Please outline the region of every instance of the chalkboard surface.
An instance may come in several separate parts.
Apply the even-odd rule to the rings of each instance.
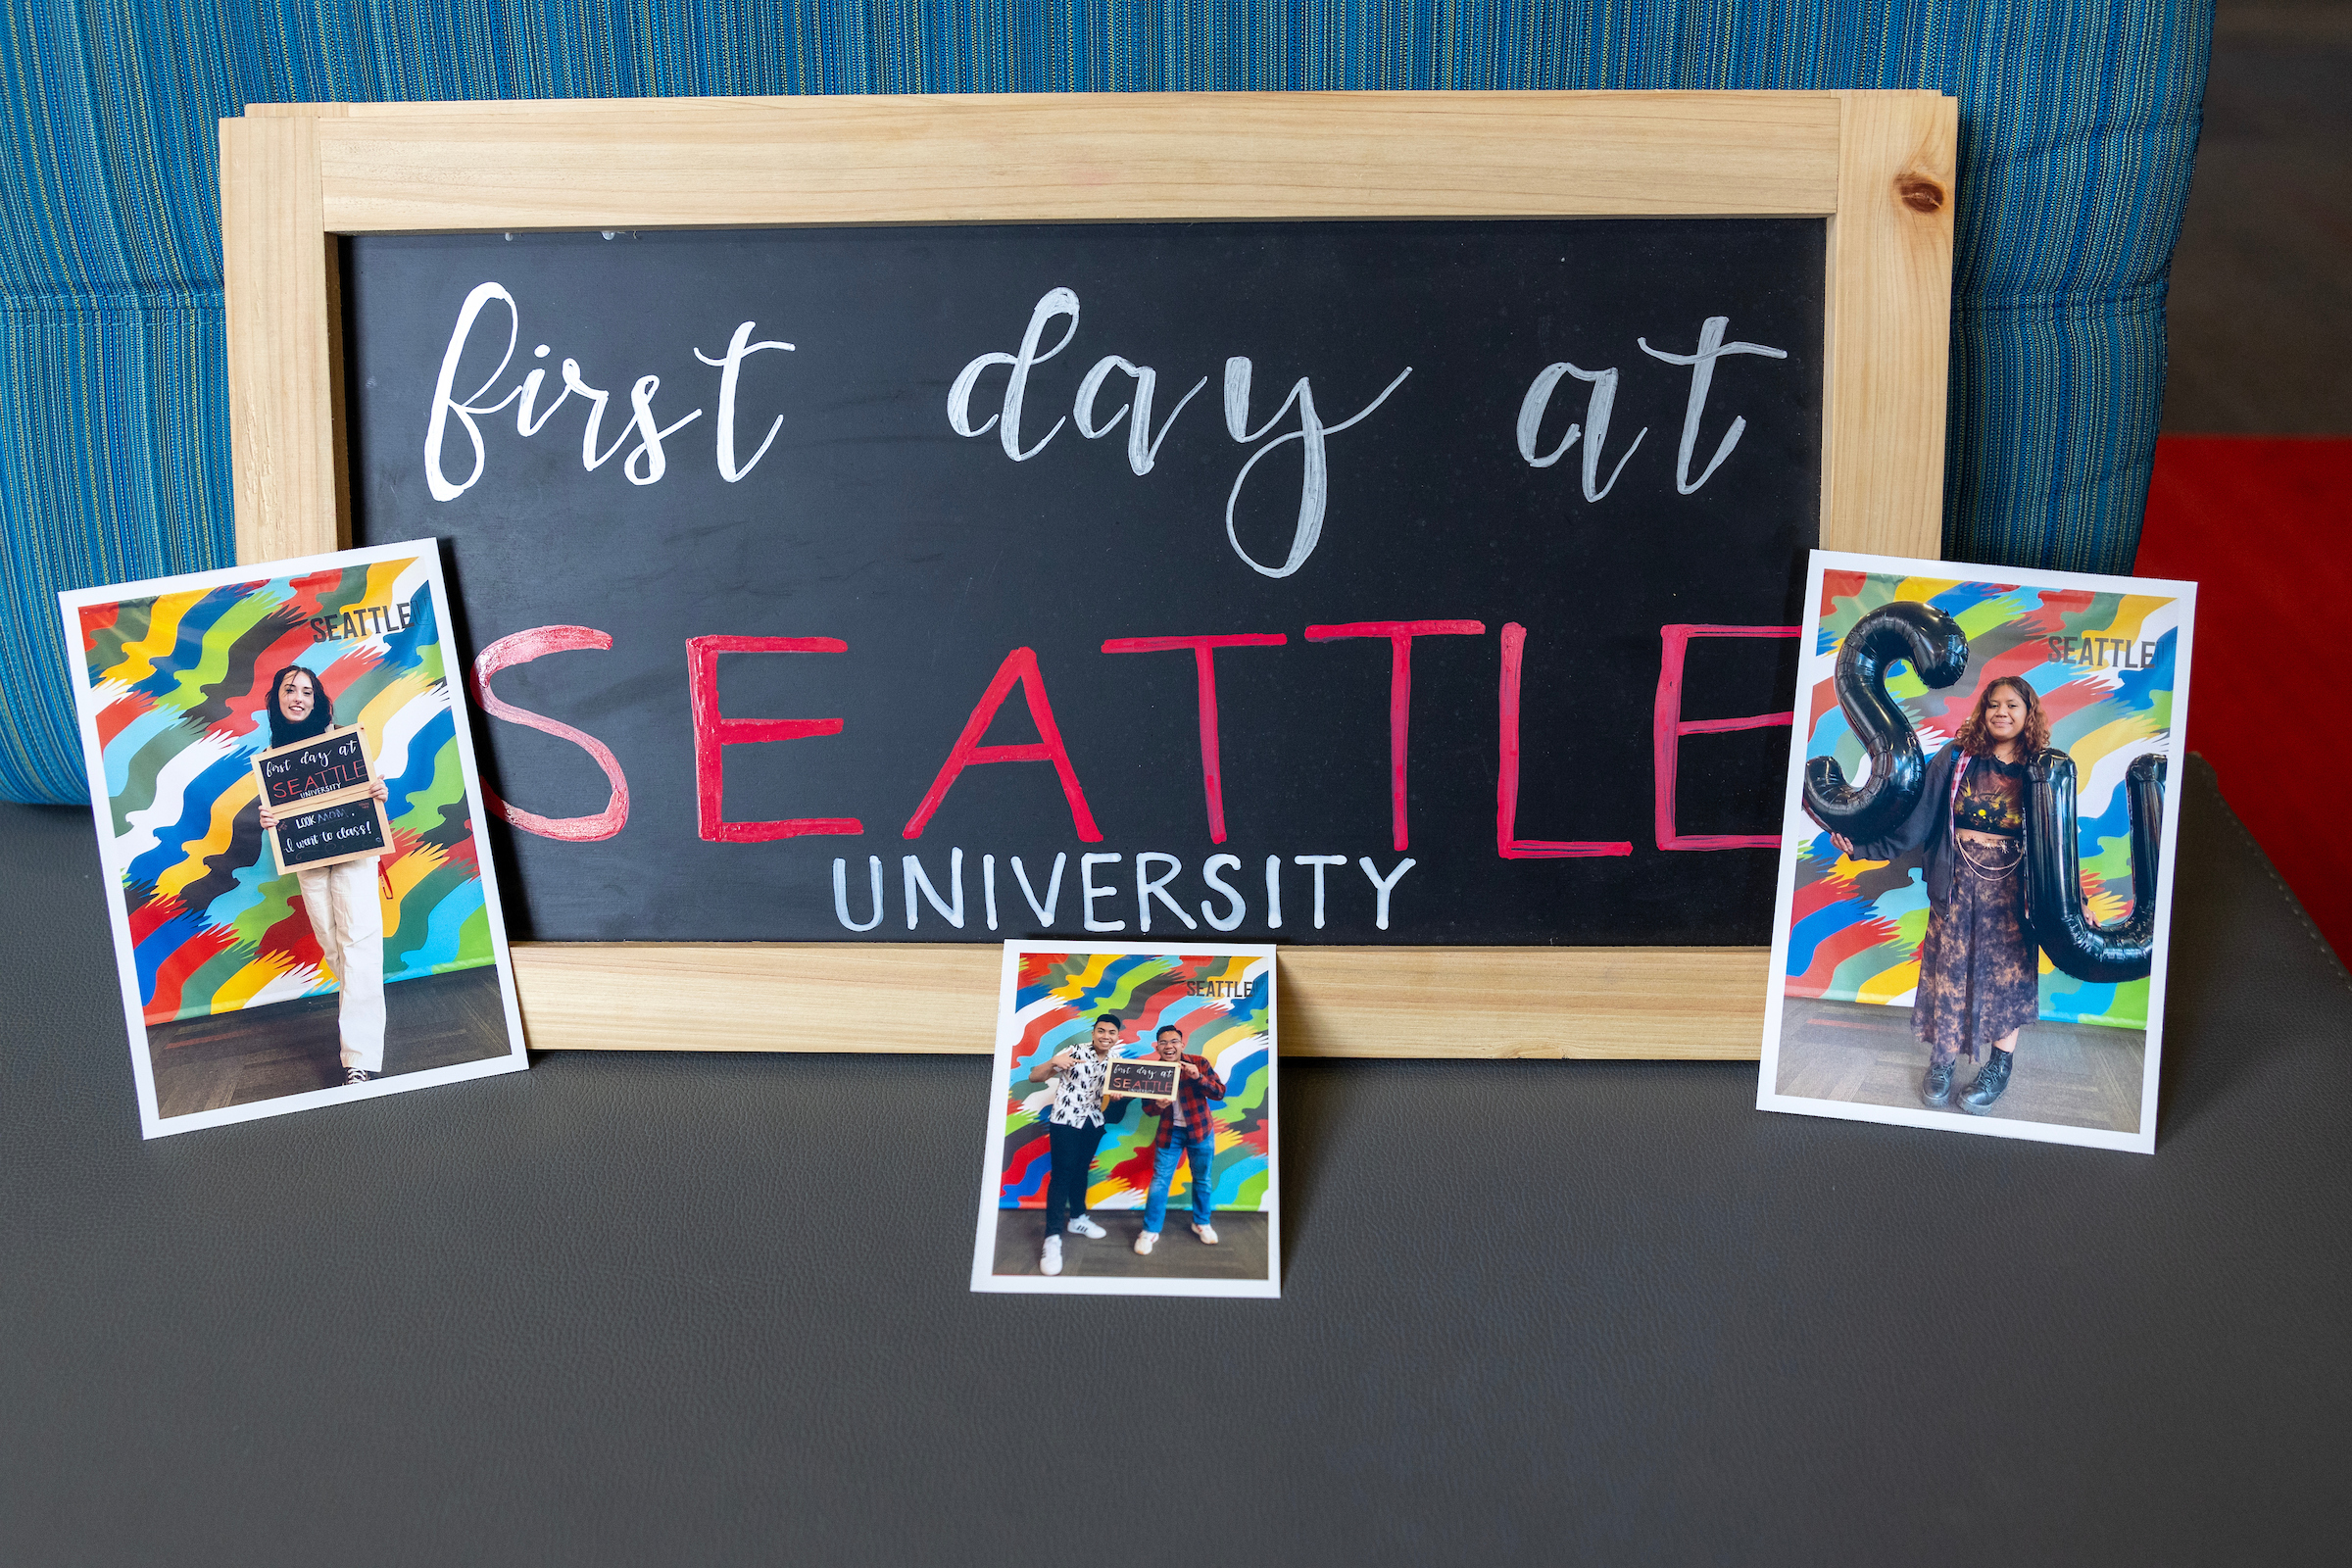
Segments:
[[[381,852],[388,848],[376,801],[365,797],[332,804],[315,810],[280,818],[274,833],[280,872],[308,865],[321,865],[364,855]]]
[[[445,539],[461,637],[493,671],[481,736],[486,781],[509,805],[513,934],[542,940],[989,941],[1047,933],[1403,944],[1753,945],[1766,941],[1786,723],[1719,724],[1789,710],[1803,564],[1820,510],[1825,223],[1815,219],[1716,219],[981,226],[589,234],[367,236],[344,241],[355,542]]]
[[[366,759],[364,733],[357,725],[328,731],[315,739],[261,754],[254,761],[260,775],[262,799],[274,808],[367,785],[372,780]]]
[[[1164,1099],[1173,1098],[1181,1063],[1145,1060],[1114,1060],[1107,1069],[1104,1091],[1105,1097],[1120,1096]]]

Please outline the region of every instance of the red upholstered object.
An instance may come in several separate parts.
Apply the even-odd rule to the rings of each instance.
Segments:
[[[2200,584],[2186,743],[2214,764],[2225,796],[2338,955],[2352,955],[2352,438],[2178,436],[2160,439],[2136,566],[2139,575],[2196,580]]]

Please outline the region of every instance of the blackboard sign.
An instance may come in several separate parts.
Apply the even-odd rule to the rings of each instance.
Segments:
[[[515,934],[543,940],[996,941],[1009,935],[1229,931],[1295,944],[1758,944],[1766,939],[1799,592],[1821,496],[1825,222],[1762,219],[1056,225],[370,237],[350,242],[346,289],[358,539],[445,539],[462,622],[483,656],[486,774],[512,809]]]
[[[1148,1059],[1119,1059],[1111,1062],[1106,1073],[1104,1097],[1130,1097],[1167,1100],[1175,1095],[1182,1063]]]
[[[266,752],[256,759],[263,802],[277,810],[301,802],[365,787],[371,781],[362,732],[356,725],[329,730],[311,740]]]
[[[389,848],[389,825],[369,792],[375,781],[361,726],[338,726],[301,742],[262,752],[251,760],[260,802],[275,815],[276,825],[268,835],[280,875],[301,866],[318,867]]]
[[[221,125],[222,232],[238,556],[249,563],[426,535],[449,543],[516,905],[517,979],[543,1046],[873,1050],[873,1007],[918,985],[936,1013],[931,1049],[986,1049],[998,936],[1244,932],[1289,945],[1286,983],[1312,1002],[1284,1049],[1332,1054],[1754,1055],[1763,991],[1766,858],[1803,546],[1932,557],[1941,516],[1956,103],[1936,93],[1841,91],[1082,94],[257,106]]]
[[[279,818],[271,839],[280,874],[305,866],[324,866],[362,856],[382,853],[390,846],[385,824],[377,802],[364,796]]]

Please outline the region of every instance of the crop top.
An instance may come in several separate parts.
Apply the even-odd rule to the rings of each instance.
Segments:
[[[1986,755],[1970,758],[1967,771],[1953,805],[1954,828],[2012,838],[2023,837],[2023,809],[2026,769],[2023,763],[2006,763]]]

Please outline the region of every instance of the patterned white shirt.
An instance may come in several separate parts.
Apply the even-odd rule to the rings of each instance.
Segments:
[[[1049,1114],[1049,1120],[1062,1125],[1081,1128],[1104,1125],[1104,1116],[1101,1105],[1102,1081],[1107,1067],[1106,1060],[1093,1050],[1091,1043],[1082,1043],[1072,1049],[1073,1062],[1054,1077],[1055,1102]]]

